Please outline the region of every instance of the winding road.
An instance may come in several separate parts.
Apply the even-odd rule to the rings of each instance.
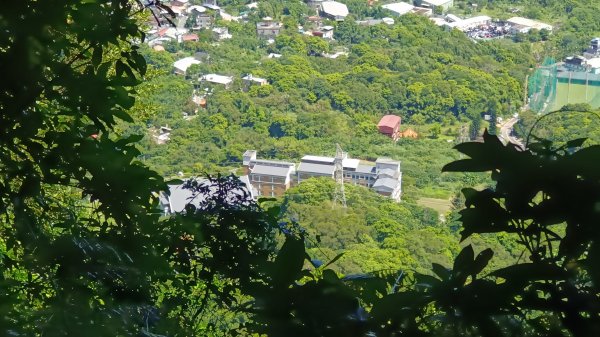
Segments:
[[[518,117],[513,117],[501,123],[498,123],[497,125],[500,131],[498,135],[499,139],[505,144],[509,142],[516,145],[522,149],[526,148],[525,147],[522,141],[511,134],[513,130],[514,125],[519,121]]]

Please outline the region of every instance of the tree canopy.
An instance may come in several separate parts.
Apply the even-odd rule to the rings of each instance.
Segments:
[[[143,3],[125,0],[61,1],[21,1],[1,8],[0,69],[5,76],[0,93],[0,268],[0,332],[8,336],[191,336],[195,335],[280,336],[600,336],[599,262],[600,147],[595,139],[568,139],[568,132],[549,140],[550,126],[542,124],[525,149],[502,144],[496,136],[484,133],[482,141],[456,145],[458,153],[449,154],[440,139],[392,144],[382,136],[368,134],[379,109],[397,109],[408,118],[442,122],[440,113],[476,115],[488,100],[505,104],[520,97],[519,84],[506,72],[524,73],[510,54],[523,46],[498,44],[466,45],[464,37],[439,31],[424,20],[410,15],[400,20],[404,24],[386,28],[358,27],[350,20],[341,25],[339,39],[350,39],[351,53],[347,58],[327,60],[307,55],[325,47],[313,38],[282,35],[272,47],[244,38],[230,42],[230,48],[210,50],[225,59],[205,68],[213,71],[237,64],[237,70],[261,71],[252,63],[266,47],[285,54],[280,60],[267,60],[263,74],[273,83],[263,92],[214,90],[208,108],[189,121],[177,116],[195,84],[164,71],[171,59],[138,46],[144,37],[137,21],[147,8]],[[333,181],[314,179],[289,190],[283,200],[253,200],[239,191],[243,184],[232,175],[211,177],[205,185],[189,179],[183,187],[205,198],[198,204],[189,203],[182,213],[166,216],[158,208],[160,193],[168,190],[162,173],[171,173],[169,146],[151,153],[141,131],[174,119],[181,132],[196,140],[187,149],[212,156],[200,164],[223,163],[238,159],[242,144],[295,158],[309,150],[324,151],[335,137],[364,158],[385,152],[401,154],[413,145],[413,185],[424,190],[435,185],[465,186],[448,223],[441,223],[436,213],[412,203],[395,203],[360,187],[348,186],[348,210],[332,209],[329,200]],[[588,111],[566,126],[571,130],[581,123],[595,133]],[[433,37],[455,48],[450,54],[421,36]],[[281,7],[289,16],[300,16],[304,9],[289,4]],[[160,169],[160,159],[168,163],[160,174],[144,164],[145,158]],[[271,0],[259,9],[275,11],[281,3]],[[555,115],[589,109],[585,106],[570,106]],[[443,176],[437,175],[441,161],[448,162]],[[189,45],[186,54],[210,45]],[[360,139],[348,134],[350,126],[357,128]],[[437,154],[435,166],[423,153]],[[175,92],[158,89],[156,79]],[[379,52],[390,46],[394,57]],[[401,62],[416,60],[415,69]],[[357,34],[344,35],[344,25]],[[476,87],[486,95],[469,93]]]

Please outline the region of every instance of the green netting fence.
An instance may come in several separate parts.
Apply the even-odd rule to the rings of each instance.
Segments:
[[[552,58],[545,58],[543,62],[528,79],[528,90],[529,108],[534,111],[542,113],[550,111],[551,108],[553,108],[557,92],[557,68],[556,61]]]

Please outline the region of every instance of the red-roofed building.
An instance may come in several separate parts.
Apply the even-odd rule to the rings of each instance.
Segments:
[[[169,27],[162,27],[164,28],[160,28],[157,32],[157,35],[160,37],[164,37],[169,29]]]
[[[394,115],[384,115],[381,119],[377,125],[379,132],[393,139],[394,141],[398,139],[399,130],[401,122],[401,117]]]
[[[199,41],[199,38],[197,34],[192,33],[190,34],[184,34],[182,37],[182,41],[185,42],[192,41],[196,42]]]

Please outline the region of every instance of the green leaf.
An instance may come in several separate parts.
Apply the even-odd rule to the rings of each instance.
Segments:
[[[432,269],[435,274],[443,280],[447,280],[450,278],[451,272],[449,269],[441,265],[436,263],[432,263]]]
[[[297,278],[302,269],[304,261],[305,255],[304,240],[290,236],[288,236],[277,256],[274,262],[272,273],[273,283],[279,286],[290,286]]]
[[[569,273],[565,270],[553,264],[533,263],[524,263],[511,266],[494,271],[491,275],[505,279],[507,283],[512,283],[522,287],[531,282],[545,280],[565,280],[569,277]]]
[[[334,263],[341,258],[344,254],[344,252],[337,254],[331,261],[330,261],[326,264],[325,264],[324,268],[326,268],[330,265]]]
[[[458,160],[447,164],[442,168],[442,172],[485,172],[494,169],[494,165],[484,162],[476,161],[472,159],[461,159],[463,160]]]
[[[588,138],[581,138],[577,139],[571,140],[566,143],[564,147],[567,148],[574,148],[581,147],[583,144]]]
[[[491,260],[494,254],[493,250],[489,248],[487,248],[479,253],[475,259],[471,273],[472,275],[476,275],[480,273],[488,264],[490,260]]]
[[[456,258],[453,267],[454,272],[458,271],[463,271],[467,269],[473,262],[474,258],[474,254],[473,247],[469,245],[465,247],[461,251]]]
[[[96,67],[101,63],[103,54],[103,49],[101,44],[93,49],[92,57],[91,61],[93,66]]]
[[[121,77],[128,67],[127,67],[120,59],[116,61],[115,66],[116,75],[117,77]]]
[[[396,293],[385,296],[375,303],[370,313],[371,317],[376,323],[383,324],[387,324],[390,320],[397,321],[407,320],[412,321],[418,315],[415,309],[423,306],[429,302],[428,298],[425,294],[413,291],[407,291],[409,292]]]

